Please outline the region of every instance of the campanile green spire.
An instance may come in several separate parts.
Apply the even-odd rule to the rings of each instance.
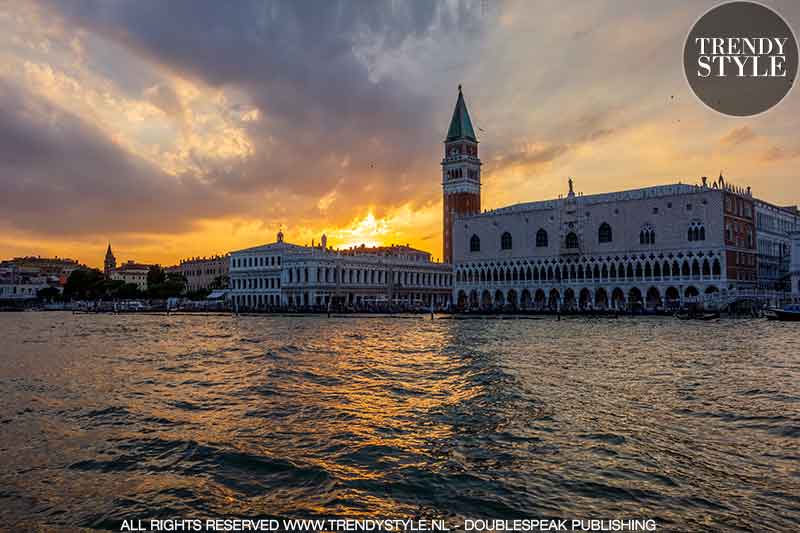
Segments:
[[[458,86],[458,97],[446,138],[446,142],[462,139],[466,139],[477,142],[477,141],[462,92],[461,85]]]

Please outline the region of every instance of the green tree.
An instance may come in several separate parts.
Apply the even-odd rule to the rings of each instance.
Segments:
[[[154,265],[150,267],[147,276],[147,283],[148,287],[155,286],[164,283],[166,279],[165,271],[158,265]]]
[[[225,275],[221,275],[216,277],[215,277],[210,286],[211,289],[223,289],[228,288],[229,282],[229,276]]]
[[[37,292],[37,296],[39,300],[45,301],[49,303],[61,300],[61,292],[55,287],[48,287],[41,289]]]
[[[63,296],[65,300],[93,300],[98,299],[105,294],[105,289],[104,284],[106,280],[102,272],[96,269],[76,269],[70,275],[64,287]]]
[[[206,289],[196,289],[198,290],[191,291],[186,293],[186,297],[190,300],[194,301],[198,301],[205,300],[208,296],[210,294],[210,290]]]
[[[116,291],[115,296],[120,299],[128,300],[141,298],[143,294],[135,283],[123,283]]]
[[[159,299],[165,299],[179,296],[184,292],[186,284],[186,280],[184,276],[178,273],[170,273],[166,274],[159,268],[161,272],[160,276],[152,268],[148,275],[148,293],[152,298]],[[150,284],[151,273],[153,273],[152,280],[162,279]]]

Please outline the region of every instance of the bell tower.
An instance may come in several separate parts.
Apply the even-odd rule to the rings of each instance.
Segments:
[[[104,273],[107,278],[111,277],[111,273],[116,269],[116,260],[111,248],[110,242],[109,242],[106,254],[104,260]]]
[[[444,157],[441,163],[443,172],[443,262],[452,263],[453,257],[453,249],[452,242],[455,219],[460,216],[479,213],[481,209],[480,202],[480,172],[481,162],[478,156],[478,142],[472,126],[460,85],[459,84],[457,101],[444,144]]]

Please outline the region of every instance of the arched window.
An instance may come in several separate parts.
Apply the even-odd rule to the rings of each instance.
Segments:
[[[573,232],[570,232],[566,237],[565,242],[566,248],[578,248],[579,244],[578,243],[578,239],[577,235]]]
[[[645,245],[650,245],[655,244],[655,233],[653,228],[650,224],[646,224],[641,228],[640,233],[640,244]]]
[[[536,247],[548,247],[548,235],[546,231],[542,228],[537,231],[536,238]]]
[[[688,230],[688,241],[705,241],[706,235],[704,224],[702,222],[695,220],[690,223]]]
[[[598,230],[598,239],[600,243],[605,243],[612,242],[612,231],[610,225],[607,223],[602,223]]]
[[[470,251],[472,252],[476,252],[480,251],[480,240],[478,236],[474,234],[471,238],[470,241]]]
[[[512,237],[510,233],[508,232],[504,232],[501,237],[501,249],[504,250],[508,250],[512,249]]]

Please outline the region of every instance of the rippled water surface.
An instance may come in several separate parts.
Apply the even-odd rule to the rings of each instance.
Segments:
[[[660,530],[693,531],[742,530],[797,531],[800,517],[800,324],[734,320],[697,324],[661,318],[430,321],[426,318],[376,318],[73,315],[65,313],[0,313],[0,525],[23,531],[40,525],[113,529],[124,519],[221,516],[264,517],[365,516],[446,518],[480,517],[655,518]]]

